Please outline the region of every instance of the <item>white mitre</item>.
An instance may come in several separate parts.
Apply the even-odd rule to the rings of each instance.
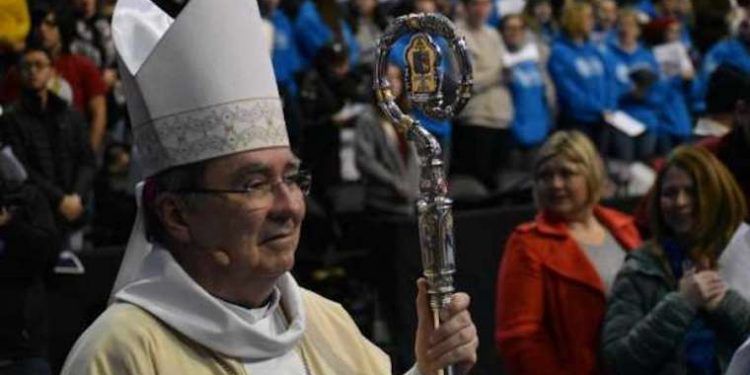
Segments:
[[[114,10],[112,26],[114,40],[120,59],[120,71],[133,131],[137,159],[147,178],[169,168],[250,150],[289,145],[282,108],[272,68],[271,60],[256,0],[191,0],[174,19],[149,0],[119,0]],[[112,294],[130,282],[152,245],[146,240],[140,203],[141,188],[137,192],[139,211]]]

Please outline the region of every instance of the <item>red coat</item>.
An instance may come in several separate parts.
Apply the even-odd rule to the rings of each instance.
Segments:
[[[600,330],[606,310],[606,301],[604,285],[598,273],[584,252],[570,235],[564,223],[551,221],[541,213],[535,221],[518,226],[508,241],[501,263],[497,281],[495,342],[506,369],[513,375],[547,375],[552,374],[589,375],[601,373],[598,356],[600,344]],[[641,239],[631,217],[613,210],[597,206],[593,213],[624,249],[631,250],[639,246]]]

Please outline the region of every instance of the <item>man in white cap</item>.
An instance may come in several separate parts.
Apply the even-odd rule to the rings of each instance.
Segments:
[[[146,179],[139,193],[139,213],[113,292],[113,303],[82,335],[71,351],[62,371],[63,375],[151,374],[391,374],[388,356],[362,336],[349,315],[337,304],[298,286],[289,272],[293,265],[305,208],[304,195],[310,181],[289,148],[281,106],[255,0],[193,0],[183,6],[156,4],[149,0],[119,0],[113,16],[113,30],[137,148]],[[428,307],[425,280],[418,281],[418,325],[415,343],[416,364],[408,374],[432,375],[447,365],[455,365],[459,373],[466,373],[476,361],[477,334],[468,312],[469,296],[459,292],[441,317],[442,325],[435,330]]]

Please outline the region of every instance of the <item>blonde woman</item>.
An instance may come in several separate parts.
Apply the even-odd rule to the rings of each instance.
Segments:
[[[599,205],[604,179],[602,162],[594,146],[584,134],[576,131],[560,131],[552,135],[539,151],[534,168],[535,179],[534,186],[539,213],[535,220],[517,227],[506,245],[500,267],[497,285],[495,342],[506,369],[513,374],[554,374],[589,375],[602,373],[598,357],[600,329],[611,284],[628,251],[641,245],[640,237],[631,217]]]

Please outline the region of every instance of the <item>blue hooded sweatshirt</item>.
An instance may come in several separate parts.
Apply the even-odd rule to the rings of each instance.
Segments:
[[[750,47],[737,38],[731,38],[719,42],[711,48],[705,56],[702,67],[696,77],[693,94],[695,100],[694,105],[694,110],[700,112],[705,111],[706,107],[705,98],[711,74],[722,64],[728,64],[733,66],[746,73],[750,74]]]
[[[686,94],[686,85],[681,76],[678,75],[671,77],[662,76],[660,86],[663,91],[663,104],[661,105],[660,116],[661,125],[660,132],[686,139],[690,138],[692,134],[693,122],[689,107],[688,97]]]
[[[272,62],[275,75],[278,84],[287,88],[289,93],[296,96],[298,88],[294,79],[294,75],[301,70],[302,63],[291,22],[283,10],[277,9],[270,15],[270,20],[274,27],[274,34],[272,54]]]
[[[300,52],[303,59],[302,64],[303,68],[307,68],[314,59],[318,51],[327,44],[333,41],[334,35],[333,31],[325,24],[314,3],[310,0],[305,0],[300,7],[294,25],[294,30]],[[359,54],[359,48],[353,33],[347,22],[341,21],[342,36],[349,50],[349,56],[350,66],[355,66],[358,60]]]
[[[535,145],[544,141],[552,126],[552,119],[549,111],[545,83],[541,67],[539,61],[523,61],[510,68],[510,77],[509,88],[512,96],[515,112],[515,116],[511,124],[511,130],[517,142],[526,146]]]
[[[603,112],[614,109],[616,102],[616,88],[609,70],[608,57],[605,51],[601,51],[591,42],[577,44],[562,35],[553,43],[548,64],[549,73],[556,86],[559,106],[562,115],[566,120],[584,123],[595,123],[601,121]]]
[[[655,131],[660,127],[659,112],[663,102],[663,89],[659,80],[660,68],[652,52],[640,45],[631,52],[626,51],[620,47],[619,42],[609,43],[612,64],[618,91],[618,108],[645,125],[649,131]],[[650,71],[654,76],[655,80],[648,90],[644,98],[634,98],[631,93],[636,88],[629,74],[640,70]]]

